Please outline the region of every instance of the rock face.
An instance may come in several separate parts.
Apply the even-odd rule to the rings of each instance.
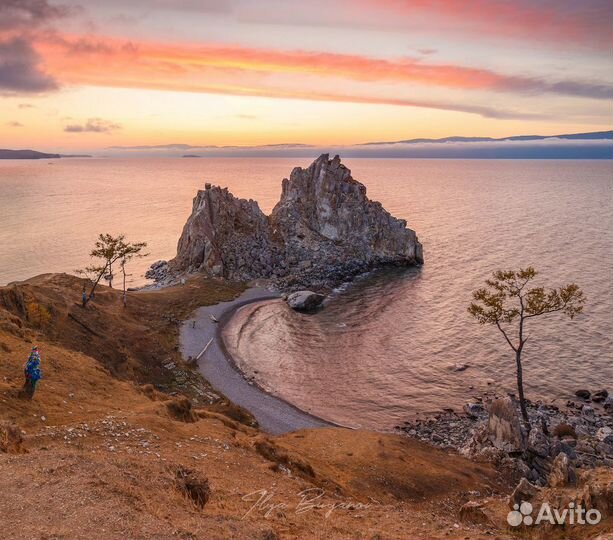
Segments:
[[[490,440],[494,446],[508,453],[520,452],[526,449],[526,442],[525,437],[522,431],[516,402],[510,396],[493,401],[489,409],[488,428],[489,436]]]
[[[270,216],[266,216],[255,201],[235,198],[228,190],[208,184],[195,196],[192,213],[184,227],[178,246],[177,255],[168,265],[170,275],[197,272],[233,280],[249,280],[257,278],[285,279],[288,285],[295,281],[303,284],[316,283],[330,277],[346,277],[385,264],[411,265],[423,263],[422,247],[414,231],[406,227],[406,221],[392,217],[380,204],[367,198],[365,186],[352,178],[350,172],[336,155],[331,161],[325,153],[305,169],[295,168],[288,179],[283,180],[281,197]]]

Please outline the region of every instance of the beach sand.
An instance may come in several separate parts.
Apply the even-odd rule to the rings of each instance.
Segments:
[[[330,427],[332,424],[298,409],[289,403],[267,393],[243,376],[228,353],[222,339],[222,332],[225,325],[240,308],[251,303],[280,298],[279,295],[261,287],[255,287],[247,290],[234,300],[213,305],[198,308],[189,319],[183,323],[180,334],[181,351],[185,359],[200,357],[198,361],[199,370],[215,389],[222,393],[230,400],[248,410],[257,420],[262,430],[274,435],[281,434],[305,428]]]

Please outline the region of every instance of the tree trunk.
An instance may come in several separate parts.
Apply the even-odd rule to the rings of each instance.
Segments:
[[[127,307],[127,303],[126,284],[126,274],[124,265],[122,265],[123,283],[123,302],[124,308]]]
[[[100,281],[104,275],[106,271],[106,266],[98,276],[95,282],[94,281],[90,291],[90,292],[84,305],[85,308],[85,306],[93,296],[95,289]]]
[[[516,362],[517,384],[518,392],[519,396],[520,406],[522,417],[527,428],[530,429],[530,423],[525,400],[523,385],[523,378],[521,358],[521,347],[516,352]]]

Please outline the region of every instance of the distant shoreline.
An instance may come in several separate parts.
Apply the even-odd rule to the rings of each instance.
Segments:
[[[82,154],[57,154],[40,152],[32,150],[18,150],[0,149],[0,159],[9,160],[34,160],[49,159],[72,158],[89,158],[93,157],[92,155]]]

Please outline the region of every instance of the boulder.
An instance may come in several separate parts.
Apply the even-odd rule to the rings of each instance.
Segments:
[[[523,502],[529,502],[535,499],[539,494],[541,490],[536,486],[530,483],[526,478],[522,478],[511,495],[509,499],[509,507],[512,508],[515,504],[519,505]]]
[[[492,520],[485,512],[483,504],[476,501],[469,501],[460,508],[459,519],[464,523],[471,525],[492,525]]]
[[[488,430],[489,439],[495,447],[500,449],[508,453],[521,452],[526,449],[526,442],[524,434],[521,427],[519,416],[517,403],[511,396],[494,400],[489,407]]]
[[[287,298],[287,304],[293,309],[297,311],[307,312],[311,312],[317,309],[322,303],[326,296],[307,290],[291,293]]]
[[[605,469],[597,469],[588,472],[581,480],[584,486],[583,493],[583,497],[584,505],[586,509],[594,508],[599,510],[604,517],[613,515],[613,481],[611,477],[611,472]]]
[[[176,257],[167,264],[170,275],[201,271],[207,275],[242,281],[263,278],[286,279],[295,283],[314,284],[331,279],[344,280],[356,274],[384,264],[413,265],[423,263],[423,250],[414,231],[408,228],[406,221],[392,216],[377,202],[368,199],[365,186],[352,178],[350,170],[345,167],[338,156],[331,159],[324,153],[306,169],[295,168],[288,179],[283,180],[281,197],[270,216],[266,216],[255,201],[236,198],[226,189],[209,184],[194,197],[192,210],[179,240]]]
[[[564,487],[576,484],[576,479],[575,466],[568,456],[563,451],[557,455],[552,464],[548,479],[548,482],[551,487]]]
[[[605,401],[609,395],[607,390],[603,389],[597,391],[592,394],[592,401],[595,402],[600,403]]]
[[[608,426],[604,426],[598,429],[595,435],[598,440],[602,442],[607,442],[609,445],[613,440],[613,429]]]
[[[590,399],[591,395],[590,391],[586,389],[580,389],[575,392],[576,396],[581,399],[586,400],[586,401]]]
[[[532,453],[543,458],[549,456],[550,450],[550,443],[548,438],[540,426],[533,426],[529,433],[527,449]]]
[[[466,403],[463,407],[465,414],[470,418],[474,419],[478,418],[480,414],[484,411],[482,403]]]

